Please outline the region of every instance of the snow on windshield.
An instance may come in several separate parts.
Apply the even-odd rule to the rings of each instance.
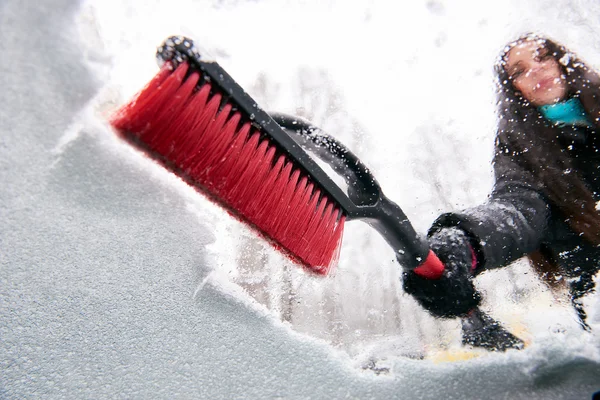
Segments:
[[[512,398],[538,395],[546,399],[580,390],[590,394],[600,361],[600,301],[596,294],[585,299],[593,333],[582,332],[564,294],[548,290],[523,259],[504,269],[483,273],[475,282],[484,295],[483,309],[526,342],[527,349],[500,354],[465,350],[461,345],[459,320],[435,320],[402,291],[399,266],[382,237],[362,222],[348,222],[338,268],[327,278],[311,276],[285,258],[242,224],[113,135],[104,118],[137,91],[157,72],[154,50],[166,37],[176,34],[188,35],[204,48],[266,109],[303,116],[346,144],[374,173],[387,196],[399,204],[421,234],[440,213],[484,203],[493,185],[491,163],[495,124],[493,62],[506,42],[527,31],[542,31],[576,51],[589,65],[600,66],[599,46],[594,37],[600,25],[600,3],[568,1],[449,2],[241,1],[127,1],[84,2],[69,33],[81,40],[83,62],[91,77],[71,82],[63,71],[60,82],[86,87],[89,102],[76,105],[83,109],[49,141],[51,160],[32,169],[43,185],[21,188],[27,194],[42,190],[49,211],[22,226],[28,236],[40,222],[55,237],[67,234],[90,265],[78,265],[73,252],[54,253],[55,238],[37,245],[49,266],[48,276],[60,277],[62,292],[47,289],[48,309],[69,310],[63,322],[49,317],[61,340],[42,343],[51,349],[47,360],[32,340],[23,342],[7,333],[14,343],[24,343],[29,360],[49,366],[57,358],[59,375],[72,377],[57,384],[69,393],[88,394],[79,372],[68,375],[69,365],[88,365],[62,347],[68,335],[84,357],[102,355],[99,370],[122,363],[109,373],[126,394],[151,394],[152,382],[167,389],[178,382],[185,396],[191,390],[215,399],[249,395],[257,397],[317,398],[322,395],[384,398],[404,389],[407,396],[462,398],[473,390],[451,386],[456,382],[474,385],[485,378],[487,399],[507,393],[506,382],[513,381]],[[105,325],[99,331],[90,324],[87,348],[75,334],[82,317],[70,314],[81,301],[80,311]],[[45,286],[44,279],[28,281],[25,273],[15,278],[22,290],[13,292],[15,305]],[[270,355],[258,378],[242,368]],[[20,393],[17,369],[9,369],[9,394]],[[304,384],[303,376],[326,376],[331,367],[334,385],[318,379]],[[229,364],[237,364],[230,387],[221,382]],[[44,320],[28,302],[26,317],[14,321]],[[200,389],[196,374],[208,377],[213,387]],[[35,367],[22,360],[15,363],[35,376]],[[131,373],[126,356],[137,369],[131,380],[117,369]],[[26,216],[30,209],[19,205],[27,196],[11,204]],[[11,265],[20,265],[21,255],[10,252]],[[438,376],[439,382],[430,386],[423,377]],[[276,375],[271,385],[262,383],[271,373]],[[298,380],[287,381],[297,365]],[[8,353],[18,361],[16,346]],[[168,398],[170,392],[158,391],[154,393]],[[98,392],[111,395],[108,387]]]

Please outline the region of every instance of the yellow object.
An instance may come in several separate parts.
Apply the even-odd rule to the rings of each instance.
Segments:
[[[488,353],[488,351],[484,349],[480,349],[460,348],[462,349],[443,350],[432,353],[426,358],[431,360],[435,363],[453,362],[470,360],[471,359],[484,355]]]

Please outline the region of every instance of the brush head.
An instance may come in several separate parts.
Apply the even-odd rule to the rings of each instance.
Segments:
[[[225,208],[233,215],[257,230],[278,249],[316,273],[327,274],[338,261],[345,218],[343,210],[311,174],[272,135],[273,129],[281,129],[229,76],[215,61],[205,62],[191,40],[180,37],[171,37],[158,48],[157,57],[162,69],[136,97],[117,111],[111,121],[115,129],[125,138],[191,185]],[[249,103],[254,111],[247,111]],[[294,141],[288,138],[291,145],[295,145]]]

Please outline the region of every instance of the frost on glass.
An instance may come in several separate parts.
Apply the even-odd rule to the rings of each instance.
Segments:
[[[20,67],[6,70],[5,94],[0,114],[5,129],[0,137],[0,176],[1,254],[0,317],[2,382],[0,397],[147,398],[472,398],[589,398],[599,364],[600,297],[584,298],[592,333],[581,332],[561,285],[550,289],[538,279],[525,259],[478,276],[475,283],[485,298],[481,308],[526,342],[526,350],[498,354],[462,348],[459,320],[435,320],[402,291],[399,266],[384,240],[361,222],[347,224],[339,266],[329,278],[310,276],[224,212],[116,137],[106,124],[106,115],[146,83],[156,71],[154,48],[172,34],[186,34],[202,42],[237,81],[266,109],[304,116],[343,142],[369,166],[387,195],[404,209],[419,233],[424,233],[439,214],[484,204],[492,188],[491,160],[495,122],[491,64],[506,41],[527,30],[544,30],[566,43],[592,65],[600,65],[596,41],[600,6],[594,1],[488,2],[334,2],[225,1],[212,3],[181,0],[176,3],[154,0],[142,6],[139,2],[84,2],[80,9],[62,10],[62,3],[25,7],[15,0],[2,8],[0,32],[4,37],[31,37],[30,47],[9,39],[1,50]],[[522,216],[513,213],[497,230],[517,229],[524,224]],[[32,53],[47,63],[32,71]],[[498,203],[498,214],[510,214],[510,207]],[[72,27],[69,12],[77,13],[78,26]]]
[[[361,158],[379,180],[385,193],[402,207],[420,233],[425,233],[432,221],[442,212],[457,211],[486,202],[493,185],[491,163],[495,122],[492,64],[506,42],[522,32],[546,29],[569,44],[578,44],[582,52],[594,47],[585,41],[590,4],[566,1],[534,3],[456,4],[434,0],[396,8],[382,1],[366,6],[337,3],[324,10],[316,3],[287,10],[271,4],[260,10],[250,3],[222,5],[211,11],[218,37],[210,37],[205,29],[198,28],[194,13],[177,13],[177,19],[219,56],[222,65],[240,82],[265,110],[287,112],[307,119],[344,143]],[[394,357],[421,358],[461,349],[459,321],[434,319],[401,291],[400,266],[381,238],[367,226],[359,222],[347,224],[339,268],[327,279],[311,276],[280,255],[249,230],[235,222],[219,221],[213,250],[222,276],[296,331],[324,341],[367,363]],[[569,307],[556,306],[564,303],[564,293],[544,286],[537,278],[524,258],[509,267],[480,274],[476,281],[485,298],[483,308],[529,343],[560,325],[575,329]],[[124,28],[109,24],[108,9],[95,5],[101,33],[115,55],[122,58],[116,69],[123,72],[132,58],[114,39],[127,36]],[[525,217],[499,201],[493,205],[504,218],[495,228],[500,232],[528,228]],[[234,32],[227,34],[220,29],[222,22],[237,23],[239,32],[244,30],[250,14],[268,23],[268,34],[259,24],[253,25],[252,46]],[[152,46],[149,38],[130,38],[126,50]],[[344,37],[335,39],[311,27],[327,25]],[[540,15],[560,7],[562,18],[547,20]],[[154,12],[147,10],[137,17],[140,24],[156,19]],[[287,13],[303,15],[302,24],[286,18]],[[598,62],[597,52],[587,51],[585,59]],[[154,32],[167,31],[162,24],[153,24]],[[193,208],[203,218],[202,208]],[[181,6],[194,7],[185,0]]]

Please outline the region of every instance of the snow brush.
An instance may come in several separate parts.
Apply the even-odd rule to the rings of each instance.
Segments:
[[[416,233],[409,220],[399,206],[385,197],[379,185],[364,164],[342,144],[306,121],[283,114],[269,115],[243,90],[216,61],[202,57],[191,39],[175,35],[166,40],[156,51],[160,71],[131,101],[120,108],[112,117],[111,123],[121,136],[242,221],[254,228],[276,248],[313,272],[326,275],[338,261],[345,221],[362,220],[377,230],[394,250],[402,267],[427,278],[438,279],[444,271],[444,265]],[[335,172],[344,178],[348,188],[346,193],[324,172],[307,151],[312,153],[332,167]]]

